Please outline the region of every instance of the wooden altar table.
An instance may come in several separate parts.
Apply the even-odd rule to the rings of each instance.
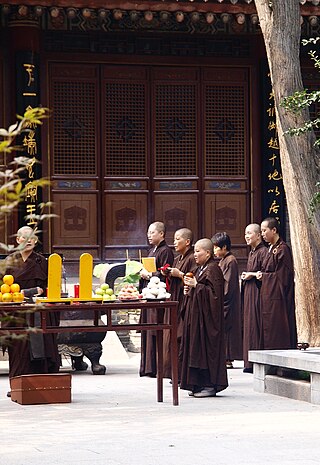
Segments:
[[[163,330],[169,330],[171,334],[172,387],[173,405],[179,405],[178,394],[178,365],[177,332],[177,317],[178,301],[148,301],[142,300],[129,302],[121,301],[102,303],[92,302],[54,303],[10,305],[6,304],[0,304],[0,314],[8,313],[21,314],[29,311],[31,318],[31,328],[34,324],[34,313],[39,312],[41,316],[41,323],[39,327],[45,333],[80,332],[96,332],[132,330],[143,331],[156,331],[157,351],[157,402],[163,402]],[[157,309],[157,323],[112,324],[112,311],[121,310],[136,310],[139,309]],[[75,325],[65,326],[47,326],[47,317],[48,311],[53,312],[67,312],[72,315],[73,310],[75,312],[83,311],[87,319],[92,319],[92,325],[82,326],[77,326],[74,319]],[[14,333],[19,334],[27,332],[27,328],[23,327],[6,328],[4,327],[0,329],[0,335]],[[164,309],[170,310],[170,323],[163,323]],[[99,319],[102,314],[107,316],[107,320],[106,324],[99,324]]]

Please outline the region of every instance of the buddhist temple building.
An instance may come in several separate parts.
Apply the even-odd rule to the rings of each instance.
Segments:
[[[234,254],[244,262],[248,254],[243,235],[245,226],[270,214],[277,216],[283,224],[286,216],[273,98],[263,40],[254,0],[148,0],[142,1],[120,0],[0,0],[0,127],[9,127],[26,108],[42,105],[51,109],[51,117],[40,127],[33,128],[23,139],[24,155],[40,160],[42,164],[30,165],[25,182],[30,182],[30,194],[12,221],[3,225],[1,241],[7,240],[24,222],[24,215],[37,213],[39,201],[54,202],[52,213],[58,216],[42,224],[42,240],[44,253],[59,252],[72,264],[84,252],[92,253],[95,261],[122,261],[128,255],[135,260],[147,249],[146,233],[149,222],[157,220],[166,223],[168,244],[172,244],[174,231],[185,226],[193,229],[195,238],[210,237],[217,231],[225,231],[231,236]],[[302,37],[320,36],[320,0],[300,0]],[[301,56],[304,84],[310,89],[319,88],[320,78],[303,46]],[[49,177],[51,186],[42,192],[34,192],[31,185],[33,177]]]

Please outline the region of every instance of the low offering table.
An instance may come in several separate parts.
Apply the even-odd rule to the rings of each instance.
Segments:
[[[26,304],[16,305],[14,304],[10,305],[0,304],[0,314],[13,313],[18,315],[27,311],[31,311],[31,317],[38,311],[41,316],[41,323],[40,328],[45,333],[82,332],[97,332],[130,330],[149,331],[156,331],[157,343],[157,361],[158,365],[157,376],[157,402],[163,402],[163,330],[169,330],[171,334],[172,380],[172,385],[173,405],[178,405],[178,364],[177,341],[177,317],[178,301],[149,301],[142,300],[136,301],[98,303],[90,301],[84,302],[47,303],[43,302],[35,305]],[[112,323],[112,311],[121,310],[133,310],[136,309],[156,309],[158,316],[157,323],[140,324],[125,324],[120,326]],[[84,326],[78,326],[74,325],[59,327],[48,326],[47,321],[47,316],[48,312],[63,312],[67,310],[69,312],[74,312],[85,311],[87,315],[91,313],[92,325]],[[1,328],[0,334],[21,333],[26,333],[28,330],[24,327],[15,327],[9,329]],[[170,310],[170,323],[163,323],[164,308]],[[101,314],[107,315],[107,322],[103,325],[99,324]],[[31,326],[34,325],[34,318],[31,318]]]

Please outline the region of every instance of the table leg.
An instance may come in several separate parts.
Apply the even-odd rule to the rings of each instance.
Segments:
[[[159,402],[163,402],[163,330],[157,330],[157,338],[156,342],[157,346],[157,401]]]

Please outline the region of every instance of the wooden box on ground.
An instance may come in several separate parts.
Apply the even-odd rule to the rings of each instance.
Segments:
[[[71,374],[34,374],[32,375],[23,375],[14,377],[10,379],[11,393],[11,400],[23,405],[32,404],[63,403],[71,403]]]

